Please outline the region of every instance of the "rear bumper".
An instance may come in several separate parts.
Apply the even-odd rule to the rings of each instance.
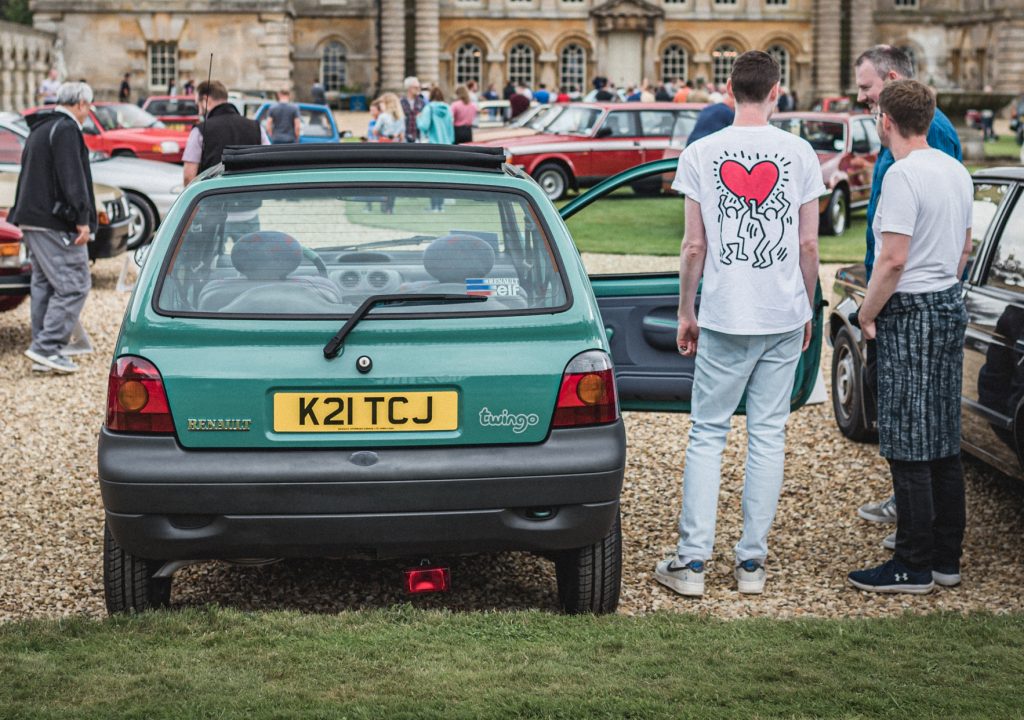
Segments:
[[[126,252],[129,233],[130,220],[126,219],[116,223],[100,226],[96,232],[94,241],[88,244],[89,256],[91,260],[114,257]]]
[[[30,294],[31,282],[31,266],[26,264],[19,268],[10,268],[0,269],[0,296],[22,296]]]
[[[450,554],[506,550],[552,551],[586,546],[602,538],[612,526],[617,510],[625,463],[625,433],[621,422],[606,426],[553,431],[545,442],[536,445],[362,450],[186,450],[172,438],[100,432],[99,474],[107,521],[115,538],[128,551],[140,557],[169,560],[217,558],[330,556],[358,552],[389,556],[423,553]],[[549,519],[530,519],[525,511],[542,507],[555,511]]]

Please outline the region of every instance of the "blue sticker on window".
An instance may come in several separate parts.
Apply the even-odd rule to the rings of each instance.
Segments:
[[[521,295],[521,291],[518,278],[497,278],[469,278],[465,280],[467,294],[472,296],[493,297],[509,297]]]

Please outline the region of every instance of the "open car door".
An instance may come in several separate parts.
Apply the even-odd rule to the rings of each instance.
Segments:
[[[599,305],[611,348],[615,374],[622,410],[689,412],[695,359],[680,356],[676,343],[679,282],[678,272],[589,275]],[[565,221],[617,189],[653,176],[676,171],[677,159],[655,161],[637,166],[607,179],[565,205],[559,211]],[[819,283],[816,293],[811,342],[798,364],[791,404],[792,410],[801,407],[811,395],[818,375],[822,338],[823,301]],[[641,218],[627,218],[631,228],[641,227]],[[682,219],[684,205],[679,199],[679,212]],[[697,303],[698,315],[700,310],[700,294],[698,290]],[[744,400],[736,411],[744,413]],[[673,202],[666,198],[658,202]]]

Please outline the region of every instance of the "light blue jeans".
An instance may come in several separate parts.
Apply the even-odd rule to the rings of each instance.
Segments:
[[[764,563],[767,556],[767,537],[773,522],[783,479],[785,432],[796,368],[801,354],[803,333],[801,329],[787,333],[749,336],[727,334],[704,329],[700,331],[692,394],[692,423],[686,455],[683,482],[683,504],[679,527],[678,556],[683,563],[712,558],[721,472],[721,460],[731,419],[746,390],[748,449],[742,505],[744,520],[742,537],[735,547],[736,563],[752,559]]]

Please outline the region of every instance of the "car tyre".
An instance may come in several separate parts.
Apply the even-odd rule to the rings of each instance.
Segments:
[[[831,378],[831,391],[833,408],[837,425],[844,436],[856,442],[871,442],[876,438],[876,434],[865,417],[864,411],[861,355],[857,344],[847,329],[843,328],[838,333],[833,343]]]
[[[127,242],[127,250],[133,250],[149,242],[152,238],[157,222],[155,213],[145,198],[137,193],[130,191],[124,191],[129,207],[129,236]]]
[[[634,194],[645,197],[659,196],[662,192],[662,179],[659,175],[656,179],[632,183],[630,186]]]
[[[157,578],[153,576],[162,565],[162,561],[146,560],[135,556],[125,551],[116,541],[105,522],[104,527],[103,577],[106,606],[109,614],[139,612],[168,606],[170,600],[172,578]]]
[[[544,163],[534,172],[534,178],[549,199],[553,201],[557,201],[565,196],[569,187],[569,176],[565,169],[557,163]]]
[[[605,537],[592,545],[582,548],[561,552],[555,557],[555,563],[559,600],[562,610],[569,614],[605,614],[615,612],[618,604],[621,580],[622,561],[621,548],[621,525],[618,511],[613,526]]]
[[[825,211],[821,216],[820,225],[822,234],[834,236],[842,235],[846,230],[849,219],[849,204],[845,188],[837,187],[832,193]]]

